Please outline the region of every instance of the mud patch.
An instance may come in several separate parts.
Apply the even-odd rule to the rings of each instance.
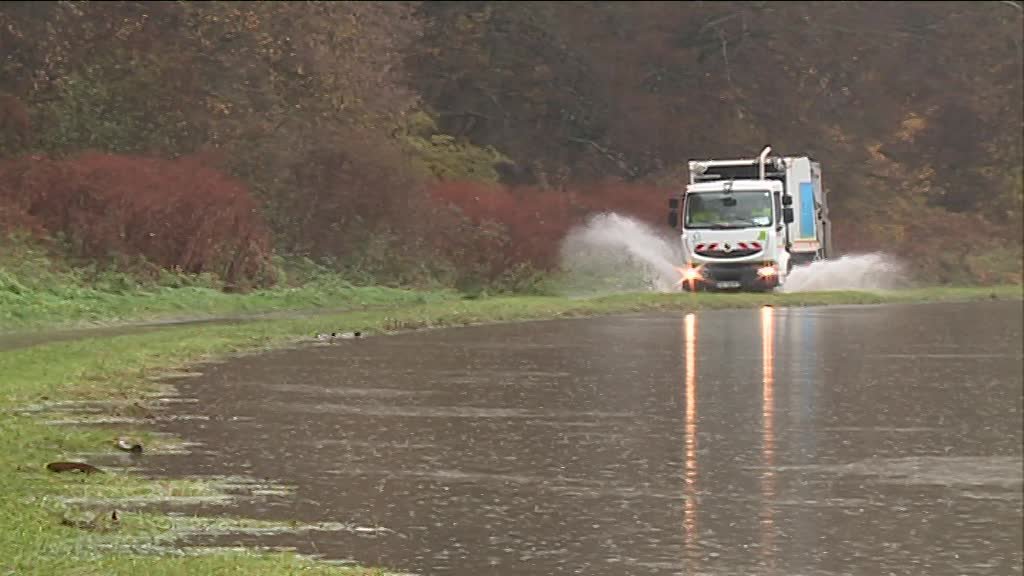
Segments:
[[[241,536],[265,536],[294,535],[312,532],[330,532],[356,534],[395,534],[392,530],[384,527],[330,522],[308,523],[259,520],[225,517],[202,517],[186,516],[179,513],[171,512],[159,518],[142,515],[138,525],[158,528],[156,532],[147,534],[143,537],[137,534],[129,536],[124,542],[112,543],[108,548],[121,551],[145,551],[149,553],[194,554],[207,554],[217,550],[224,551],[225,547],[174,547],[169,544],[196,537]],[[231,548],[234,551],[254,552],[254,547]],[[264,550],[293,550],[288,547],[260,547]]]
[[[216,536],[221,535],[251,535],[262,536],[288,534],[298,534],[306,532],[343,532],[355,534],[393,534],[394,532],[388,528],[376,526],[365,526],[335,522],[323,522],[308,524],[297,522],[272,521],[237,518],[200,518],[169,514],[170,532],[180,537],[200,535]]]
[[[453,406],[449,407],[433,406],[360,405],[336,404],[322,403],[318,404],[308,404],[292,403],[278,410],[307,414],[328,414],[399,417],[448,418],[465,418],[470,419],[487,418],[510,419],[549,418],[559,419],[566,417],[591,417],[600,419],[629,418],[635,415],[621,412],[582,412],[560,411],[543,411],[509,408],[493,408],[462,406]]]
[[[430,390],[414,391],[386,388],[349,388],[325,389],[321,386],[295,383],[265,384],[261,388],[271,391],[289,393],[321,393],[336,397],[371,398],[381,399],[419,397],[432,394]]]
[[[46,425],[68,426],[91,425],[130,424],[139,425],[156,421],[208,421],[211,417],[204,415],[193,415],[185,414],[177,415],[157,416],[153,418],[139,418],[127,416],[114,416],[102,414],[92,415],[83,415],[63,417],[58,416],[54,419],[41,421]]]
[[[133,494],[120,487],[98,485],[86,488],[94,494],[55,497],[57,501],[69,506],[102,507],[117,507],[124,510],[138,509],[151,506],[165,506],[170,509],[203,504],[232,504],[240,501],[278,497],[285,498],[294,496],[296,486],[274,483],[252,478],[237,476],[206,477],[193,477],[167,481],[154,481],[142,485],[142,491]],[[140,469],[106,467],[107,470],[126,472],[145,472]]]
[[[810,473],[873,477],[880,483],[911,485],[927,485],[954,488],[971,488],[984,487],[1018,491],[1024,486],[1024,460],[1019,457],[939,457],[923,456],[895,459],[871,459],[839,465],[784,466],[769,468],[752,468],[763,470],[772,470],[780,472],[795,471]]]
[[[140,395],[146,404],[136,401],[113,401],[79,400],[47,401],[29,404],[12,409],[8,413],[19,415],[30,415],[43,419],[43,424],[54,425],[76,425],[145,424],[161,420],[206,420],[209,416],[184,414],[159,414],[168,407],[184,404],[196,404],[199,399],[172,394],[164,387],[158,395]]]
[[[58,501],[69,506],[98,507],[118,507],[124,509],[135,509],[146,506],[164,505],[173,507],[180,506],[188,506],[202,504],[228,504],[235,500],[234,496],[222,494],[183,496],[153,495],[121,496],[101,498],[97,497],[58,497]]]
[[[842,432],[885,433],[929,433],[942,430],[941,428],[927,427],[828,427],[821,430],[828,432]]]

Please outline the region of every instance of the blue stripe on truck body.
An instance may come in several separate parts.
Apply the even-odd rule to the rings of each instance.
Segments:
[[[799,184],[800,204],[800,212],[799,219],[800,225],[799,238],[816,238],[815,202],[813,184],[812,182],[802,182]]]

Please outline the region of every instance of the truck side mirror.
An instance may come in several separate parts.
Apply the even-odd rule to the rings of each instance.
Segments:
[[[791,206],[793,203],[793,199],[791,195],[787,194],[785,194],[782,198],[782,205],[785,206]]]
[[[671,210],[668,215],[668,226],[674,229],[677,228],[679,223],[678,218],[678,212],[675,210]]]
[[[794,222],[794,211],[792,207],[785,207],[783,210],[783,219],[786,224]]]
[[[670,198],[669,201],[669,206],[670,210],[674,211],[678,210],[679,206],[679,199],[677,198]]]

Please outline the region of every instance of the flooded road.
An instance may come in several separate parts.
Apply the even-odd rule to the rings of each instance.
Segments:
[[[544,575],[778,574],[783,575],[1022,574],[1022,306],[1020,302],[743,310],[526,323],[406,334],[277,352],[208,367],[204,376],[176,381],[181,393],[200,400],[186,407],[210,419],[166,423],[163,429],[202,444],[189,456],[146,456],[146,471],[158,475],[238,475],[294,486],[294,493],[196,508],[196,512],[382,527],[387,531],[327,531],[268,537],[249,535],[191,540],[203,544],[285,545],[330,559],[351,560],[415,574]]]

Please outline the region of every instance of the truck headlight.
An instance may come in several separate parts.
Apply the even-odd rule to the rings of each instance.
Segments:
[[[688,267],[677,267],[676,269],[680,274],[680,278],[676,285],[688,284],[692,285],[705,279],[702,270],[697,267]]]
[[[764,278],[768,278],[777,275],[777,269],[775,265],[769,265],[761,267],[757,270],[757,276]]]
[[[688,268],[684,270],[683,275],[684,280],[689,281],[693,281],[702,279],[703,275],[700,269],[696,268]]]

